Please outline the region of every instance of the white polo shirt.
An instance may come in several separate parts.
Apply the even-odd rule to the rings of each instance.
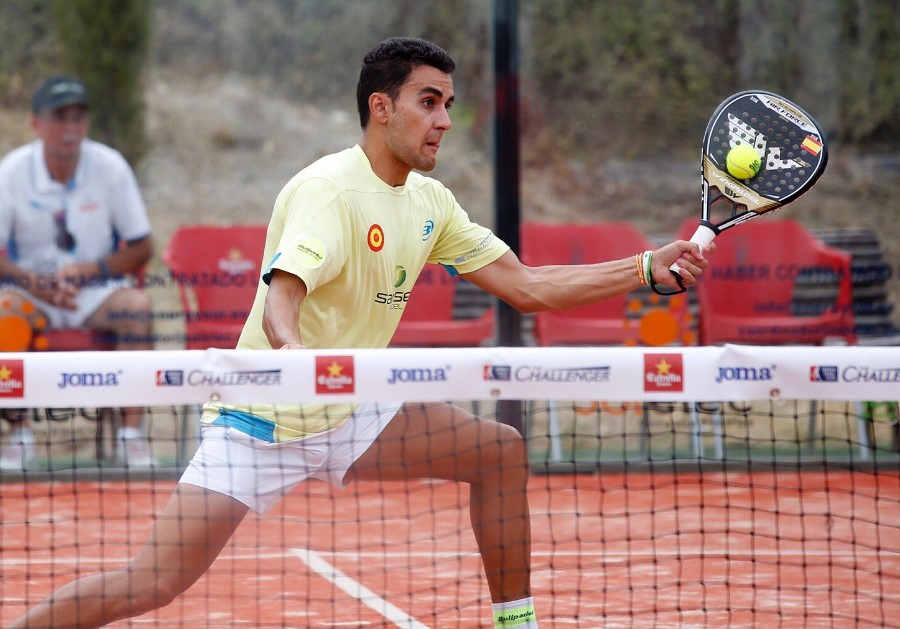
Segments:
[[[0,248],[5,248],[9,258],[21,267],[41,273],[50,273],[69,262],[94,262],[112,253],[121,241],[132,241],[148,236],[151,232],[150,223],[134,172],[119,151],[87,138],[81,143],[81,154],[75,175],[68,185],[53,181],[43,158],[43,141],[37,140],[13,150],[0,163]]]

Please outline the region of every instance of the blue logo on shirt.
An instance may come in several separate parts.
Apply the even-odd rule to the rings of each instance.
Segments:
[[[423,242],[427,241],[430,237],[433,231],[434,227],[434,222],[431,220],[427,220],[424,225],[423,230],[422,240]]]

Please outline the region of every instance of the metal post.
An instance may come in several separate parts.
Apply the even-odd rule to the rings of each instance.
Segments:
[[[520,192],[518,44],[518,0],[494,0],[493,7],[495,107],[494,124],[495,202],[495,227],[497,235],[515,251],[519,251]],[[498,341],[501,346],[518,346],[522,345],[521,328],[521,315],[514,309],[498,299],[497,303]],[[498,420],[514,427],[525,436],[525,430],[521,400],[504,400],[499,402],[497,408]]]

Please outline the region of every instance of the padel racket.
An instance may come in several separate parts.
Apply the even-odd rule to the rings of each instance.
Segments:
[[[823,132],[811,115],[797,105],[783,97],[770,92],[758,90],[739,92],[725,99],[714,112],[704,133],[701,156],[701,221],[690,241],[706,247],[720,233],[755,217],[777,209],[795,200],[813,186],[825,169],[828,153]],[[726,167],[726,155],[737,144],[748,144],[760,155],[761,167],[756,177],[740,180],[730,175]],[[659,294],[668,295],[684,292],[683,282],[674,265],[671,269],[682,289],[665,293],[651,278],[651,288]]]

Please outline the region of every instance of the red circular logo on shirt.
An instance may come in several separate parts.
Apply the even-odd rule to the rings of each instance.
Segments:
[[[382,228],[377,224],[373,224],[369,229],[367,237],[367,242],[370,249],[375,252],[379,252],[384,246],[384,234]]]

